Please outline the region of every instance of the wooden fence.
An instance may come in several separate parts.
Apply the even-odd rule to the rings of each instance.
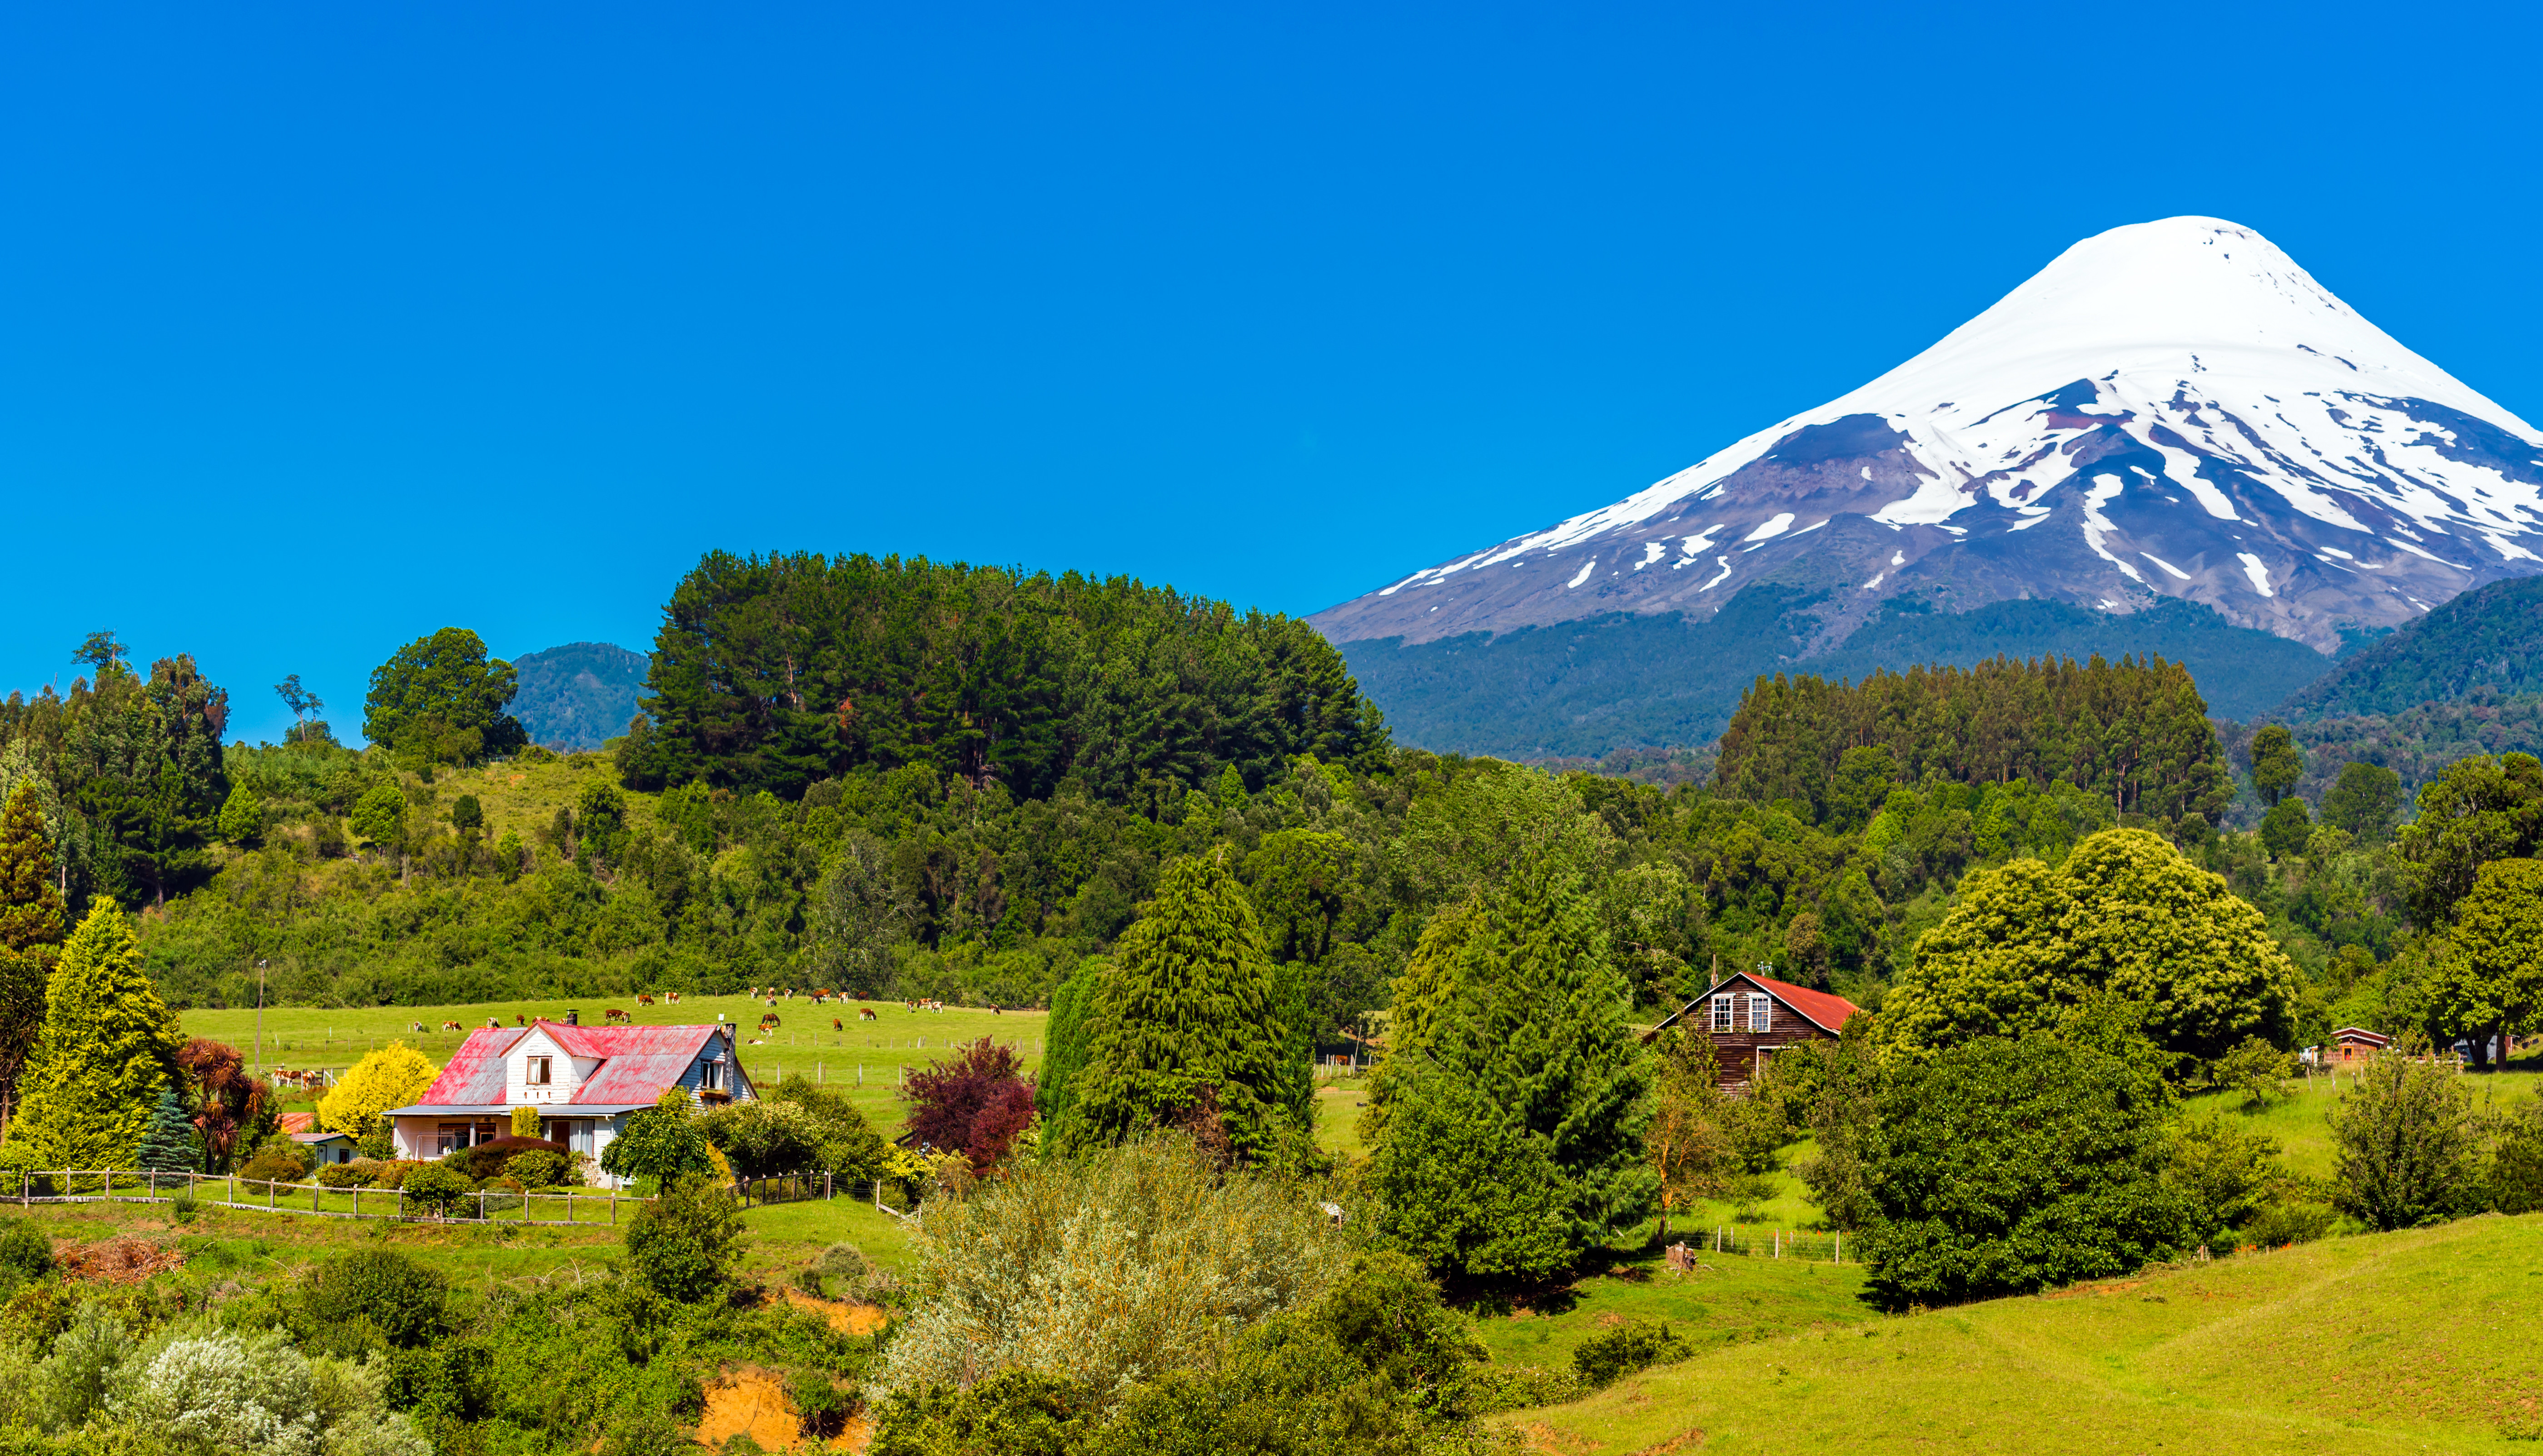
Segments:
[[[632,1211],[652,1199],[605,1188],[518,1192],[501,1189],[474,1189],[458,1198],[456,1214],[410,1213],[403,1189],[270,1182],[229,1175],[124,1170],[23,1171],[15,1198],[22,1206],[91,1202],[174,1203],[182,1199],[207,1206],[332,1218],[399,1220],[413,1218],[444,1222],[618,1225],[622,1203]],[[860,1181],[841,1185],[825,1173],[737,1180],[733,1189],[742,1205],[870,1197],[878,1209],[915,1226],[917,1211],[904,1213],[884,1203],[881,1185]]]
[[[1685,1268],[1700,1259],[1711,1256],[1787,1259],[1837,1264],[1846,1263],[1843,1233],[1812,1233],[1779,1229],[1762,1229],[1722,1226],[1709,1229],[1687,1231],[1681,1242],[1673,1243],[1666,1252],[1672,1267]]]

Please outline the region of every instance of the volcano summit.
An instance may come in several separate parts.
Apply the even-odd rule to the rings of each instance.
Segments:
[[[2127,616],[2179,599],[2322,651],[2404,623],[2469,588],[2503,576],[2543,573],[2543,433],[2378,330],[2253,230],[2215,218],[2179,217],[2115,229],[2078,243],[1996,304],[1912,359],[1841,399],[1779,422],[1619,502],[1421,572],[1309,619],[1337,643],[1394,639],[1407,646],[1623,613],[1710,619],[1744,588],[1770,582],[1811,608],[1794,643],[1803,656],[1835,651],[1895,597],[1944,614],[2028,599]]]

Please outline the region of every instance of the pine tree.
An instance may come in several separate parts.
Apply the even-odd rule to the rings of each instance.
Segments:
[[[1263,946],[1259,922],[1242,887],[1215,856],[1179,861],[1168,868],[1146,912],[1119,940],[1117,969],[1107,985],[1088,1063],[1076,1078],[1075,1108],[1067,1140],[1078,1145],[1117,1141],[1146,1127],[1172,1124],[1210,1088],[1232,1151],[1241,1158],[1260,1159],[1277,1142],[1285,1030],[1279,1022],[1277,977]]]
[[[65,911],[55,881],[53,851],[33,785],[21,783],[0,811],[0,948],[20,953],[32,946],[58,944],[63,939]]]
[[[1521,864],[1474,908],[1455,958],[1453,986],[1417,989],[1433,1021],[1415,1046],[1390,1052],[1426,1059],[1442,1076],[1436,1080],[1408,1067],[1387,1132],[1469,1121],[1409,1116],[1405,1103],[1420,1097],[1422,1086],[1471,1088],[1501,1112],[1503,1135],[1526,1137],[1558,1176],[1558,1205],[1547,1211],[1559,1220],[1565,1245],[1574,1257],[1649,1216],[1657,1200],[1657,1179],[1642,1150],[1649,1072],[1625,1024],[1628,988],[1608,953],[1577,868],[1550,853]]]
[[[141,1169],[174,1172],[200,1172],[200,1156],[194,1142],[194,1129],[187,1117],[172,1082],[163,1086],[157,1106],[134,1155],[135,1164]]]
[[[102,896],[67,944],[47,985],[45,1017],[21,1080],[25,1100],[7,1134],[8,1145],[33,1155],[34,1166],[54,1169],[128,1169],[173,1070],[182,1039],[175,1021],[144,972],[137,942],[118,905]]]

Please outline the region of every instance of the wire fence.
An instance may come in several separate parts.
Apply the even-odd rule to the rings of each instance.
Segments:
[[[1691,1232],[1666,1250],[1669,1264],[1676,1268],[1689,1268],[1699,1258],[1710,1256],[1800,1260],[1806,1262],[1839,1264],[1848,1262],[1843,1233],[1823,1233],[1725,1225]]]

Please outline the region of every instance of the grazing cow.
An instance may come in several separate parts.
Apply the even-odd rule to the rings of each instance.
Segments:
[[[655,998],[650,993],[639,993],[637,999],[640,1006],[650,1007],[655,1005]]]
[[[777,1006],[778,1002],[776,998],[772,996],[764,999],[764,1004],[769,1007],[773,1007]]]
[[[857,1018],[861,1021],[879,1021],[878,1013],[870,1007],[860,1007]]]
[[[514,1024],[516,1028],[526,1026],[526,1021],[524,1015],[516,1012]]]
[[[501,1022],[499,1017],[490,1016],[487,1021],[487,1028],[501,1030]]]
[[[426,1031],[425,1025],[420,1022],[416,1022],[412,1024],[412,1031],[416,1034],[424,1034]]]
[[[839,1032],[844,1030],[842,1021],[838,1018],[834,1017],[832,1023],[834,1032]]]
[[[991,1015],[995,1016],[1001,1014],[1001,1008],[993,1002],[988,1008]]]
[[[764,1032],[781,1025],[779,1017],[773,1013],[767,1013],[762,1016],[759,1024],[760,1030]]]
[[[622,1009],[610,1008],[604,1010],[604,1024],[632,1024],[632,1018],[629,1013]]]
[[[464,1030],[458,1021],[445,1021],[441,1026],[441,1031],[456,1033]]]
[[[679,1003],[681,994],[676,991],[665,992],[665,1000],[667,1004],[675,1005]]]

